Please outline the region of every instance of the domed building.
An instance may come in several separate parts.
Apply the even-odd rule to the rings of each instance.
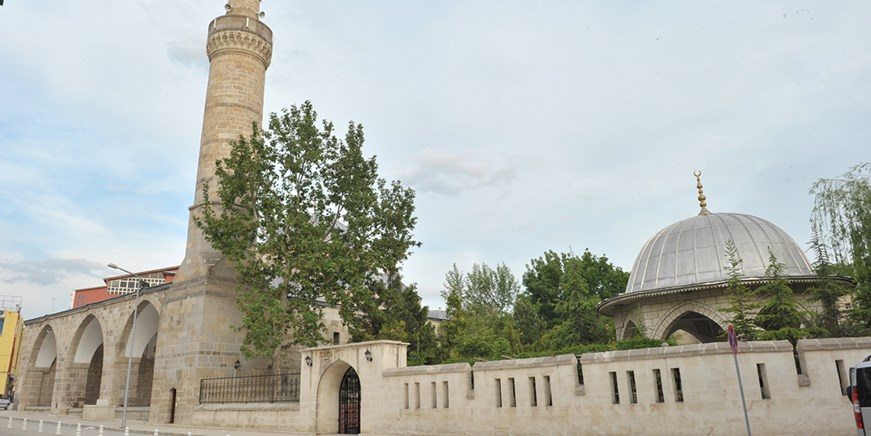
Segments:
[[[727,311],[729,304],[726,288],[728,280],[726,247],[727,241],[732,241],[742,262],[743,282],[751,288],[756,288],[767,281],[765,273],[769,263],[769,249],[784,266],[783,274],[803,306],[809,310],[819,310],[819,305],[804,292],[819,281],[803,251],[787,233],[769,221],[751,215],[735,213],[713,213],[708,210],[700,179],[701,172],[696,174],[701,209],[698,215],[669,225],[652,236],[643,246],[633,265],[625,292],[602,302],[598,309],[602,313],[613,317],[617,340],[627,339],[640,332],[647,337],[664,340],[680,331],[680,341],[687,343],[725,340],[724,333],[732,314]]]

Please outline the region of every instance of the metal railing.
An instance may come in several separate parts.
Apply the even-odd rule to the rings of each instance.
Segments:
[[[299,402],[299,395],[300,377],[299,373],[282,374],[201,379],[199,404],[214,403],[252,403]]]

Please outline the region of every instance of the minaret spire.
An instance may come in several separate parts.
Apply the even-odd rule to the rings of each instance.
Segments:
[[[259,8],[260,0],[229,0],[224,9],[227,11],[227,15],[238,15],[258,19],[259,21]]]
[[[188,280],[205,279],[223,256],[211,246],[193,220],[206,200],[210,202],[219,211],[215,171],[217,161],[229,155],[230,143],[241,135],[250,136],[252,132],[252,123],[262,124],[265,74],[272,57],[272,30],[260,21],[259,0],[229,0],[224,7],[226,13],[209,22],[206,49],[210,64],[208,84],[206,96],[194,201],[190,209],[186,253],[175,282]],[[206,182],[213,188],[209,199],[203,198],[202,189]]]
[[[698,215],[702,216],[703,215],[710,215],[711,213],[706,207],[706,197],[703,191],[703,186],[700,180],[700,177],[702,173],[700,170],[696,170],[693,174],[697,180],[698,198],[700,205],[701,210]]]

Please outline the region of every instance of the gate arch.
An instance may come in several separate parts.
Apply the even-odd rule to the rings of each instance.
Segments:
[[[342,360],[337,360],[330,364],[321,374],[317,389],[316,414],[316,433],[321,434],[334,434],[339,433],[339,414],[340,392],[341,386],[346,374],[350,370],[356,371],[351,365]]]
[[[339,434],[360,434],[360,405],[361,397],[360,380],[355,370],[351,367],[346,371],[340,385],[338,409],[339,407]]]

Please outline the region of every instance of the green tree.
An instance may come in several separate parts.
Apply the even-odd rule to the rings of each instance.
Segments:
[[[755,319],[755,323],[764,330],[756,334],[757,338],[766,340],[789,339],[794,345],[797,340],[809,337],[813,334],[809,329],[802,326],[804,320],[808,314],[802,310],[793,292],[783,274],[785,268],[784,264],[780,262],[769,247],[769,263],[765,273],[767,283],[759,287],[757,293],[765,298],[760,310]]]
[[[556,306],[560,296],[560,285],[563,273],[563,260],[568,254],[560,255],[553,251],[546,251],[542,257],[531,260],[527,266],[522,281],[526,289],[525,294],[531,302],[539,311],[540,317],[546,324],[547,328],[551,328],[560,322],[560,318],[557,313]]]
[[[861,163],[851,168],[840,177],[833,179],[820,179],[814,183],[810,191],[814,198],[814,205],[810,219],[813,231],[831,254],[829,258],[833,264],[841,264],[849,266],[850,274],[857,282],[856,290],[849,316],[855,334],[871,334],[871,163]]]
[[[542,257],[531,260],[523,277],[523,282],[526,288],[523,296],[529,300],[530,306],[537,309],[539,313],[537,319],[544,324],[546,332],[540,335],[537,345],[530,336],[523,339],[525,344],[534,344],[531,349],[552,348],[563,348],[574,345],[608,340],[611,330],[610,319],[596,313],[596,305],[602,300],[625,290],[629,274],[608,262],[607,256],[597,257],[586,250],[580,257],[572,252],[558,254],[552,251],[545,252]]]
[[[811,242],[811,246],[816,256],[814,267],[816,273],[821,282],[808,290],[814,299],[819,302],[822,309],[821,313],[817,316],[817,326],[825,331],[825,335],[831,337],[839,337],[848,332],[841,326],[841,311],[838,303],[843,297],[851,294],[851,289],[838,282],[833,277],[836,273],[836,266],[831,264],[829,260],[829,252],[815,230]]]
[[[725,268],[728,278],[726,292],[729,303],[726,311],[732,315],[728,322],[732,324],[739,339],[747,341],[754,339],[757,328],[753,320],[753,314],[759,307],[756,301],[756,293],[742,282],[743,274],[743,260],[739,257],[736,246],[732,240],[727,240],[726,244],[725,253],[727,264]]]
[[[563,272],[560,282],[559,299],[556,304],[556,312],[561,321],[542,338],[544,344],[547,348],[556,349],[564,348],[579,344],[587,344],[601,342],[607,342],[612,335],[609,328],[609,318],[597,314],[596,307],[601,300],[598,294],[591,290],[585,277],[586,268],[589,264],[581,257],[575,256],[564,256],[562,260],[563,264]]]
[[[237,304],[244,316],[240,328],[245,334],[242,351],[245,356],[275,356],[282,347],[291,344],[314,345],[323,341],[322,307],[316,301],[320,298],[340,309],[341,318],[348,324],[358,322],[356,312],[372,305],[374,283],[383,274],[394,275],[413,247],[419,245],[411,236],[414,225],[414,192],[396,181],[389,183],[378,177],[376,158],[365,158],[362,151],[364,138],[362,125],[350,122],[343,141],[336,136],[333,124],[327,121],[320,122],[309,101],[269,116],[268,128],[260,131],[255,124],[251,137],[234,140],[229,156],[216,164],[217,188],[214,195],[204,186],[205,199],[219,199],[220,207],[205,201],[202,216],[195,220],[210,243],[232,262],[239,277]]]
[[[446,274],[442,297],[446,300],[448,321],[443,322],[441,338],[443,351],[451,361],[458,360],[497,359],[517,353],[520,347],[520,335],[514,325],[514,320],[510,310],[519,287],[508,266],[500,265],[495,271],[485,264],[479,265],[475,264],[470,273],[464,275],[455,265]]]
[[[515,326],[520,337],[521,345],[528,349],[533,349],[540,339],[546,330],[546,324],[540,315],[540,311],[526,294],[521,294],[516,297],[513,314]]]
[[[519,292],[520,288],[516,278],[505,263],[497,265],[496,269],[490,268],[485,262],[480,265],[473,264],[472,271],[468,273],[465,283],[464,299],[468,309],[475,313],[507,314],[511,312],[516,296]]]
[[[348,325],[353,342],[381,339],[408,342],[408,364],[413,365],[432,364],[438,360],[438,349],[434,329],[428,321],[428,306],[421,306],[421,299],[414,285],[403,285],[400,276],[396,275],[386,280],[379,280],[372,283],[372,294],[374,298],[364,302],[365,306],[355,314],[357,321]]]

